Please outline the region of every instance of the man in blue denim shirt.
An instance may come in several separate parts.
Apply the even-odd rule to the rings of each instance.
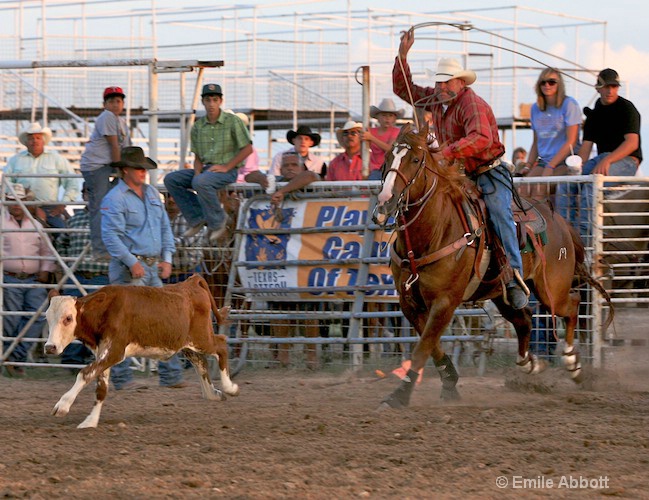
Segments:
[[[118,183],[104,198],[101,204],[101,225],[103,241],[112,258],[109,265],[109,280],[111,284],[117,284],[162,287],[162,280],[170,277],[175,246],[170,223],[159,192],[152,186],[146,184],[146,170],[157,168],[156,163],[145,157],[142,149],[138,147],[127,147],[121,150],[121,160],[112,164],[121,170],[122,177]],[[158,366],[161,386],[172,388],[181,388],[187,385],[182,379],[182,366],[177,354],[165,362],[161,361]],[[133,380],[130,358],[111,368],[111,374],[116,390],[140,388]]]

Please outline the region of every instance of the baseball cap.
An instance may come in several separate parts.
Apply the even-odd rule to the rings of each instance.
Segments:
[[[211,83],[209,84],[205,84],[202,88],[201,98],[207,95],[215,95],[222,96],[222,90],[220,85]]]
[[[121,87],[117,86],[106,87],[103,93],[103,96],[104,100],[108,98],[116,95],[125,98],[125,95]]]
[[[618,73],[614,70],[610,68],[606,68],[598,74],[597,82],[595,86],[596,89],[599,89],[609,85],[620,86],[620,82]]]

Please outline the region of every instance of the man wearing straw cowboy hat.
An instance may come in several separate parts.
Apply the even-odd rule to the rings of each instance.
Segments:
[[[20,177],[20,175],[75,175],[74,170],[66,159],[55,151],[46,151],[44,147],[49,144],[52,138],[52,133],[50,129],[35,122],[23,129],[17,138],[27,149],[9,158],[3,173],[11,178],[12,182],[18,183],[31,190],[37,201],[54,202],[59,200],[59,190],[61,186],[64,190],[63,201],[70,202],[77,200],[80,194],[78,180],[73,178],[41,177]],[[64,221],[55,214],[62,209],[58,206],[47,205],[42,207],[47,215],[47,221],[50,226],[57,227],[65,227]]]
[[[466,174],[475,181],[482,191],[492,225],[504,248],[515,276],[506,286],[506,299],[514,309],[523,309],[529,300],[522,286],[522,262],[511,205],[514,188],[510,173],[500,159],[505,149],[499,138],[496,120],[492,108],[469,87],[477,80],[475,72],[465,69],[454,59],[440,58],[434,80],[434,87],[423,87],[413,84],[410,69],[406,60],[408,52],[414,43],[414,31],[412,28],[402,35],[398,53],[393,70],[393,90],[396,95],[415,106],[422,103],[432,112],[434,126],[441,148],[434,156],[442,164],[456,163],[463,167]]]

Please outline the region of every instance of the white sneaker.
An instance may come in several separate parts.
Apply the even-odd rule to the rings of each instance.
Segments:
[[[212,230],[209,234],[209,242],[212,244],[216,244],[221,237],[225,233],[227,229],[227,225],[229,218],[227,216],[218,228]]]
[[[183,237],[188,238],[194,236],[200,232],[205,224],[205,222],[200,223],[187,229],[183,234]]]

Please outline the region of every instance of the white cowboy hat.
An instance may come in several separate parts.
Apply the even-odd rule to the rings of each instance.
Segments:
[[[391,113],[395,114],[398,118],[402,118],[405,113],[405,109],[401,109],[397,110],[395,104],[393,100],[389,98],[384,98],[378,106],[370,106],[370,116],[375,119],[379,113]]]
[[[437,69],[434,76],[434,82],[448,82],[450,79],[459,78],[465,81],[466,85],[470,85],[476,81],[476,75],[474,71],[464,69],[457,60],[449,58],[440,58]]]
[[[357,128],[362,130],[364,124],[350,120],[345,123],[341,128],[336,129],[336,136],[339,144],[342,146],[343,144],[342,140],[343,136],[343,132],[353,129]]]
[[[39,134],[43,134],[44,144],[47,145],[51,140],[52,136],[52,132],[48,127],[43,127],[37,122],[32,122],[27,128],[20,132],[18,139],[23,145],[27,146],[28,135]]]

